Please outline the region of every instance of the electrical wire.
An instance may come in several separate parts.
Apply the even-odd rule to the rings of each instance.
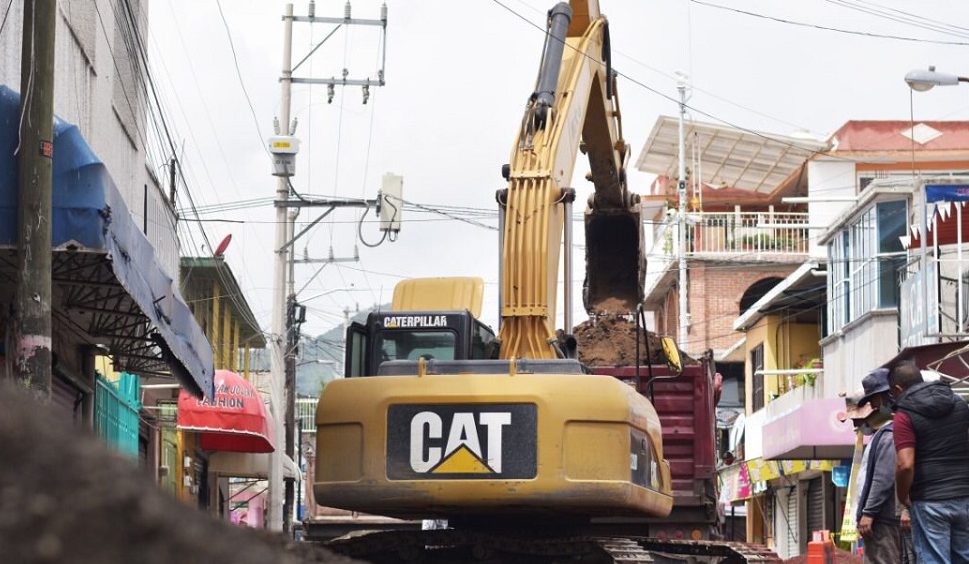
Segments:
[[[690,2],[707,7],[737,13],[756,18],[773,21],[799,27],[811,28],[821,30],[866,37],[911,42],[936,44],[941,45],[969,46],[969,42],[964,42],[928,39],[853,30],[844,29],[781,18],[717,4],[701,0],[689,0]]]
[[[268,149],[263,141],[267,138],[262,134],[258,118],[243,79],[239,64],[238,58],[228,23],[224,14],[220,0],[216,0],[218,11],[223,24],[231,52],[238,80],[250,110],[259,141],[260,146],[268,153]],[[280,124],[288,132],[289,128],[289,124]]]
[[[3,18],[0,22],[0,35],[1,37],[10,11],[14,0],[9,0],[8,4],[4,12]]]

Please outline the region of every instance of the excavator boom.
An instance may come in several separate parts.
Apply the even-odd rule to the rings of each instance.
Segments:
[[[586,232],[587,275],[583,295],[586,309],[592,312],[609,307],[632,311],[641,299],[645,264],[638,197],[628,191],[624,169],[629,150],[622,137],[620,113],[611,63],[608,23],[595,2],[559,3],[549,11],[549,29],[535,92],[530,96],[508,166],[505,171],[508,187],[503,195],[505,207],[502,265],[502,358],[554,358],[560,353],[553,347],[559,253],[564,220],[561,202],[572,196],[569,190],[579,149],[588,155],[594,192],[589,199],[585,220]]]

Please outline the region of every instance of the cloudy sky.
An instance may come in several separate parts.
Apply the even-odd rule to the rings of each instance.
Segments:
[[[532,89],[542,49],[546,3],[538,0],[388,0],[386,86],[372,89],[366,106],[359,87],[337,88],[333,103],[327,104],[325,87],[294,86],[292,108],[302,145],[294,185],[300,193],[374,198],[385,171],[404,175],[404,199],[430,207],[473,208],[458,214],[475,224],[434,214],[406,212],[399,239],[371,250],[357,241],[359,211],[345,210],[332,214],[297,245],[311,257],[352,257],[358,248],[360,261],[328,265],[300,295],[309,307],[307,333],[318,334],[342,320],[342,311],[389,301],[395,282],[404,277],[476,275],[488,282],[484,318],[493,325],[497,319],[497,239],[494,194],[501,187],[500,166],[507,162],[525,102]],[[626,76],[619,83],[624,132],[636,158],[658,116],[677,112],[674,72],[681,69],[692,77],[691,119],[788,135],[804,131],[823,138],[849,119],[910,119],[910,93],[902,78],[908,70],[933,64],[940,70],[969,75],[969,30],[940,22],[969,22],[969,4],[957,1],[839,0],[764,1],[756,0],[601,0],[602,11],[609,17],[615,68]],[[191,192],[206,222],[184,224],[183,253],[198,252],[203,240],[197,229],[201,225],[213,243],[230,233],[234,239],[226,255],[265,330],[270,327],[274,209],[247,201],[272,198],[276,184],[264,146],[278,112],[283,2],[260,0],[163,0],[151,2],[149,47],[154,71],[171,124],[184,145],[184,165]],[[376,77],[381,36],[375,27],[339,28],[299,70],[297,76],[338,77],[346,67],[350,78]],[[969,119],[969,87],[938,89],[913,97],[914,119]],[[294,63],[334,29],[332,25],[296,24],[294,31]],[[353,17],[379,18],[380,0],[353,0]],[[321,0],[316,5],[317,16],[343,16],[344,2]],[[644,193],[652,177],[630,170],[631,189]],[[370,216],[362,227],[363,238],[372,243],[381,237]],[[309,282],[316,268],[297,266],[297,288]],[[581,285],[581,247],[573,277]],[[584,203],[588,183],[575,181]],[[306,14],[306,1],[294,5],[296,15]],[[581,159],[575,168],[579,179],[588,167]],[[305,223],[315,217],[309,209],[298,220]]]

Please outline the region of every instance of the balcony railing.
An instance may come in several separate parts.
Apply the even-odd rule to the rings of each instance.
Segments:
[[[296,403],[296,419],[302,424],[302,433],[316,433],[315,417],[318,400],[317,398],[297,398]]]
[[[753,255],[793,255],[809,253],[810,236],[807,213],[779,212],[737,212],[697,212],[688,214],[687,237],[687,252],[696,255],[748,254]],[[652,253],[674,255],[677,247],[677,232],[674,215],[656,232],[657,244]]]

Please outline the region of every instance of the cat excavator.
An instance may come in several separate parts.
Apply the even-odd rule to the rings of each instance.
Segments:
[[[404,519],[446,520],[448,527],[437,530],[395,530],[355,534],[329,542],[333,549],[372,561],[472,562],[749,562],[742,549],[728,543],[664,540],[635,535],[638,519],[662,519],[670,513],[673,501],[670,468],[663,455],[661,423],[649,399],[618,379],[592,374],[576,360],[570,320],[556,332],[557,281],[563,234],[569,263],[573,169],[579,150],[588,156],[594,190],[585,211],[586,273],[582,299],[590,315],[605,310],[633,312],[641,301],[645,266],[638,196],[628,190],[624,171],[630,150],[623,138],[607,21],[595,0],[560,2],[548,12],[548,30],[535,91],[529,96],[508,164],[501,169],[508,186],[497,193],[501,222],[500,327],[497,336],[479,320],[483,282],[477,278],[407,280],[397,286],[390,311],[371,313],[365,323],[354,323],[347,329],[345,378],[328,383],[318,402],[314,494],[319,505]],[[565,312],[571,312],[570,287],[566,280]],[[667,357],[676,365],[676,346],[667,347]]]

